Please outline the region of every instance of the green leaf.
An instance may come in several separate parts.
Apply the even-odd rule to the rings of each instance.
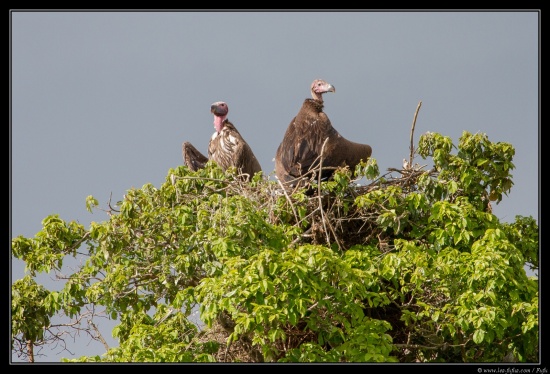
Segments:
[[[478,329],[474,331],[473,338],[474,343],[479,344],[481,344],[483,341],[486,333],[485,331],[481,329]]]

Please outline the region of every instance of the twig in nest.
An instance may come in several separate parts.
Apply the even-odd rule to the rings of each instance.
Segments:
[[[340,250],[341,246],[338,240],[338,237],[334,231],[333,227],[329,221],[325,219],[324,211],[322,205],[321,185],[321,181],[323,157],[325,146],[329,138],[327,137],[325,140],[321,149],[319,168],[318,177],[318,191],[317,196],[319,203],[319,207],[321,214],[321,218],[326,236],[327,243],[330,247],[330,238],[329,233],[327,229],[327,223],[334,238]]]
[[[318,177],[318,190],[317,197],[319,201],[319,207],[321,214],[321,218],[326,236],[327,238],[327,243],[330,247],[330,237],[329,237],[327,228],[325,223],[324,212],[322,206],[321,185],[321,175],[324,150],[326,144],[329,138],[327,137],[324,142],[321,149],[319,168]]]
[[[422,101],[419,101],[418,105],[415,112],[411,129],[410,140],[410,153],[409,162],[408,164],[412,166],[412,165],[414,150],[413,140],[414,136],[414,131],[418,113],[420,108],[422,104]]]
[[[286,191],[286,190],[282,184],[282,183],[277,177],[277,180],[282,189],[283,192],[290,205],[296,220],[296,222],[299,222],[299,219],[294,206],[291,200]]]
[[[187,176],[180,176],[175,178],[176,179],[189,179],[200,180],[204,180],[215,181],[227,184],[230,183],[226,180],[222,179],[203,177]]]

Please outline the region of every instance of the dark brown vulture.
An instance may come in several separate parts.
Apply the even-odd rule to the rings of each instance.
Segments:
[[[312,99],[307,98],[296,116],[290,123],[282,141],[277,150],[275,160],[275,169],[276,175],[286,189],[291,190],[301,186],[313,176],[311,170],[319,166],[320,158],[324,142],[328,138],[324,147],[323,153],[321,179],[325,180],[331,177],[337,167],[349,166],[352,172],[361,160],[367,161],[372,152],[371,146],[350,141],[341,136],[331,124],[330,120],[323,111],[324,104],[322,95],[327,92],[335,92],[335,87],[323,80],[317,79],[311,84],[311,91]]]
[[[208,160],[214,160],[224,171],[233,165],[240,174],[247,174],[247,177],[251,177],[257,172],[262,170],[260,165],[250,147],[240,134],[233,124],[227,119],[228,107],[225,102],[220,101],[211,104],[211,111],[214,115],[214,124],[215,130],[209,142],[208,149],[208,158],[200,152],[189,142],[184,142],[182,146],[182,153],[185,164],[193,171],[203,168]]]

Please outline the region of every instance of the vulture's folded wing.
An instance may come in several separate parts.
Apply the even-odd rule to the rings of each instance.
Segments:
[[[188,142],[184,142],[182,146],[182,154],[184,162],[188,167],[191,171],[196,171],[204,167],[207,162],[208,162],[208,158],[195,148],[192,144]]]

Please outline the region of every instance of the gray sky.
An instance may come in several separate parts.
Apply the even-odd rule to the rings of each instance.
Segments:
[[[108,216],[99,210],[91,214],[85,208],[85,198],[92,194],[104,208],[110,199],[118,201],[128,189],[150,183],[158,187],[164,182],[169,169],[182,165],[181,143],[188,140],[204,153],[213,130],[210,104],[219,100],[228,102],[230,119],[252,147],[264,171],[273,180],[274,155],[288,125],[309,95],[310,82],[321,77],[336,87],[336,93],[325,94],[325,110],[335,128],[347,139],[370,144],[382,173],[389,167],[399,167],[409,152],[410,130],[416,106],[423,101],[416,123],[414,142],[427,130],[451,137],[456,146],[463,131],[487,133],[490,141],[511,143],[515,148],[512,192],[492,211],[502,221],[513,222],[516,215],[539,217],[540,12],[79,12],[17,12],[11,12],[11,236],[33,237],[42,228],[41,220],[54,213],[67,221],[76,220],[87,227],[91,221],[107,221]],[[84,338],[74,344],[75,357],[104,353],[103,347]],[[24,277],[23,263],[12,259],[12,281]],[[63,286],[45,276],[38,278],[52,290]],[[55,361],[71,355],[52,353],[39,361]],[[105,334],[109,344],[118,345],[110,336],[109,323]],[[418,157],[414,161],[423,164],[432,162]]]

